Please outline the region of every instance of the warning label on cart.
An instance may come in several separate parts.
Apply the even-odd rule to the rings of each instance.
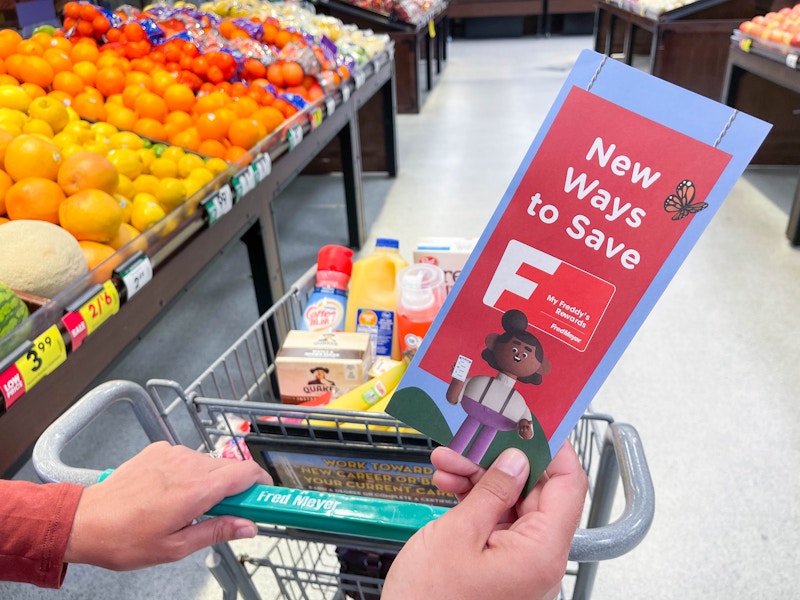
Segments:
[[[389,404],[387,412],[485,467],[507,446],[522,448],[532,462],[530,483],[536,481],[589,404],[593,396],[763,140],[770,126],[764,122],[587,50],[580,57],[510,185]],[[452,372],[460,356],[470,360],[469,372],[458,378]],[[676,326],[685,326],[681,316],[699,307],[676,307]]]

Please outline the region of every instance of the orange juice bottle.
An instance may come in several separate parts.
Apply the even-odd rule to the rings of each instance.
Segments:
[[[399,254],[399,240],[384,238],[379,238],[372,253],[354,262],[350,281],[345,324],[345,331],[369,333],[372,337],[374,350],[377,356],[389,356],[397,361],[401,358],[398,341],[396,310],[398,297],[397,292],[397,273],[409,264]]]

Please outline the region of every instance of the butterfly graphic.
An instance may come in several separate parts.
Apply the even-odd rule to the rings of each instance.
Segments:
[[[667,213],[674,213],[672,220],[678,221],[691,214],[696,213],[708,207],[707,202],[702,202],[694,203],[695,193],[695,186],[690,180],[685,179],[676,186],[675,194],[670,194],[666,199],[664,203],[664,208]]]

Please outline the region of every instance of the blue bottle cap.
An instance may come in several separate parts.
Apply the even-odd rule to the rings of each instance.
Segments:
[[[390,248],[399,249],[399,242],[397,239],[387,238],[377,238],[375,244],[376,248],[384,247],[385,248]]]

